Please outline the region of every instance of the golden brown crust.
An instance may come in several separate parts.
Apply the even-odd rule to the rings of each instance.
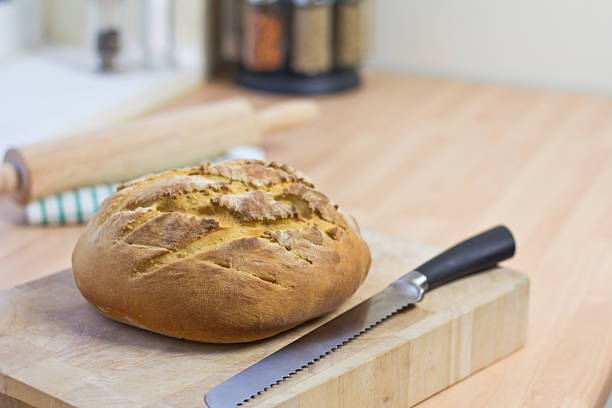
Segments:
[[[201,218],[174,212],[167,212],[147,221],[128,234],[124,239],[125,243],[167,248],[171,250],[176,250],[184,246],[188,243],[219,227],[217,221],[213,219]]]
[[[76,283],[86,299],[102,313],[113,319],[170,336],[205,342],[244,342],[268,337],[333,310],[354,292],[366,276],[370,261],[369,250],[351,217],[343,213],[303,175],[291,167],[271,162],[233,159],[220,163],[150,175],[123,185],[105,201],[80,238],[73,254],[73,267]]]
[[[147,206],[152,202],[157,200],[162,197],[169,196],[174,196],[199,191],[205,191],[209,189],[225,189],[228,187],[227,183],[213,181],[204,177],[196,177],[184,175],[171,175],[145,187],[134,194],[123,204],[123,208],[132,208],[140,206]]]
[[[233,212],[238,217],[244,221],[264,220],[273,220],[293,218],[297,217],[297,213],[294,207],[288,205],[276,200],[271,196],[260,191],[250,191],[245,193],[235,194],[227,194],[220,196],[211,198],[209,203],[226,208]]]

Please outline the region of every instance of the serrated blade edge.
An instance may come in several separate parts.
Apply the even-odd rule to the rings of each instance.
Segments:
[[[420,300],[423,293],[423,289],[406,281],[399,285],[393,284],[378,294],[366,300],[254,364],[212,389],[205,396],[206,404],[211,408],[230,408],[246,402],[311,364],[408,306]]]

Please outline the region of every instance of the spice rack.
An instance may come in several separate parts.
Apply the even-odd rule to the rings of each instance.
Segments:
[[[336,92],[356,87],[360,84],[359,70],[368,52],[370,35],[370,5],[368,0],[225,0],[222,5],[222,56],[224,60],[234,62],[237,66],[236,80],[245,86],[271,92],[305,94],[318,94]]]

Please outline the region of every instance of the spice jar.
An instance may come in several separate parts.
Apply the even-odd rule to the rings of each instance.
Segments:
[[[252,71],[274,71],[283,67],[285,59],[285,45],[284,40],[285,24],[286,20],[283,16],[283,6],[279,0],[244,0],[243,7],[243,32],[241,48],[241,64]]]
[[[371,32],[370,21],[370,3],[366,0],[339,0],[336,6],[335,15],[335,45],[334,43],[337,66],[345,68],[358,66],[362,64],[368,52]]]
[[[301,74],[314,75],[332,70],[332,9],[333,1],[329,0],[293,0],[291,59],[291,70]]]

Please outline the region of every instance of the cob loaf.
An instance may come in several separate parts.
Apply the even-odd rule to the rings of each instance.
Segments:
[[[77,285],[86,299],[100,312],[113,319],[166,335],[198,341],[225,343],[251,341],[271,336],[336,308],[357,289],[366,276],[370,261],[370,253],[353,219],[341,211],[302,174],[289,166],[254,160],[232,159],[213,165],[209,164],[147,176],[125,184],[103,203],[79,240],[73,254],[73,269]]]

